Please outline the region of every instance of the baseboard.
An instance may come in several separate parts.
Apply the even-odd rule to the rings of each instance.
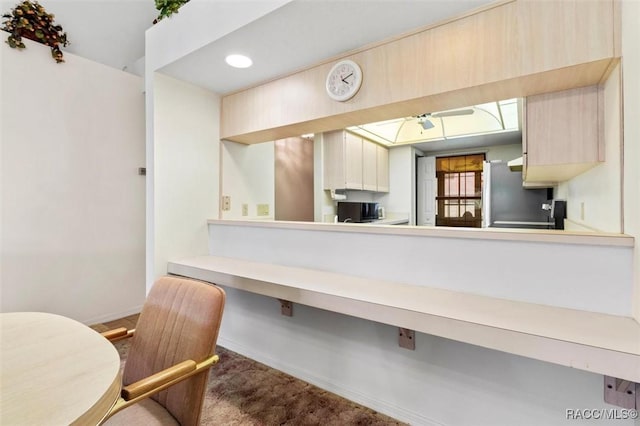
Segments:
[[[282,362],[269,356],[263,352],[220,336],[218,339],[218,345],[293,376],[299,379],[307,382],[352,401],[394,418],[400,421],[408,423],[412,425],[431,426],[444,426],[443,424],[423,416],[420,414],[389,403],[348,387],[344,383],[340,384],[335,383],[334,379],[330,380],[327,378],[319,376],[305,369],[301,369]]]
[[[134,314],[138,313],[142,310],[142,305],[138,305],[121,311],[109,313],[102,315],[81,320],[82,323],[88,325],[92,325],[107,322],[125,317]]]

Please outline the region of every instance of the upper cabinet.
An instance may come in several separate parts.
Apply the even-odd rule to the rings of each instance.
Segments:
[[[528,96],[597,84],[619,54],[619,0],[582,1],[578,0],[548,1],[517,0],[496,2],[474,12],[363,48],[339,59],[353,60],[362,67],[363,83],[355,97],[350,102],[338,102],[328,96],[323,83],[336,61],[326,61],[278,79],[224,96],[221,101],[221,138],[243,143],[257,143],[308,133],[317,133],[328,128],[340,128],[358,124],[477,104],[499,99]]]
[[[344,181],[339,180],[334,180],[335,185],[339,185],[334,188],[339,188],[342,184],[345,189],[363,189],[363,177],[362,138],[349,133],[344,132],[342,149],[344,153],[344,159],[343,164],[340,168],[340,173],[345,175]]]
[[[595,85],[580,88],[532,96],[526,98],[523,138],[523,178],[525,183],[542,182],[562,182],[580,174],[604,160],[603,150],[602,121],[603,112],[599,100],[599,88]]]
[[[377,192],[389,192],[389,150],[382,146],[376,144],[376,150],[377,172],[376,176],[377,178]]]
[[[341,189],[364,190],[382,192],[388,192],[389,188],[388,153],[388,149],[354,134],[344,131],[324,132],[323,137],[324,150],[323,173],[323,189]]]

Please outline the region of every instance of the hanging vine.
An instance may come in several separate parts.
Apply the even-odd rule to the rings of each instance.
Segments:
[[[13,8],[11,12],[3,15],[4,19],[2,29],[10,33],[6,41],[11,48],[24,49],[26,46],[22,39],[23,37],[46,45],[51,48],[51,54],[53,58],[58,63],[64,62],[63,55],[60,46],[66,47],[69,43],[66,33],[63,30],[62,26],[55,24],[54,20],[55,16],[49,13],[36,1],[24,0]]]

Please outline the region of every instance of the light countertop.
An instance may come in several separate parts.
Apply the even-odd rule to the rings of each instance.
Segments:
[[[324,271],[214,256],[204,256],[170,262],[167,269],[170,273],[194,278],[259,294],[444,337],[493,349],[594,372],[635,380],[639,379],[640,353],[640,325],[632,318],[490,297],[438,288],[412,285]]]
[[[367,224],[374,225],[396,225],[406,224],[410,223],[408,217],[386,217],[386,218],[367,223]]]
[[[364,226],[358,223],[333,223],[278,221],[261,221],[209,219],[208,225],[227,226],[258,227],[288,229],[302,229],[310,231],[331,231],[401,235],[409,235],[428,238],[454,238],[494,240],[531,241],[572,244],[632,247],[636,244],[634,237],[626,234],[601,233],[578,231],[543,229],[501,228],[466,228],[423,226],[407,226],[403,225],[391,226]]]

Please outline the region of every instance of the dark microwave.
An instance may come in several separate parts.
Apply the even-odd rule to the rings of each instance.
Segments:
[[[357,223],[370,222],[378,219],[378,203],[368,202],[337,202],[337,214],[338,222],[352,222]]]

